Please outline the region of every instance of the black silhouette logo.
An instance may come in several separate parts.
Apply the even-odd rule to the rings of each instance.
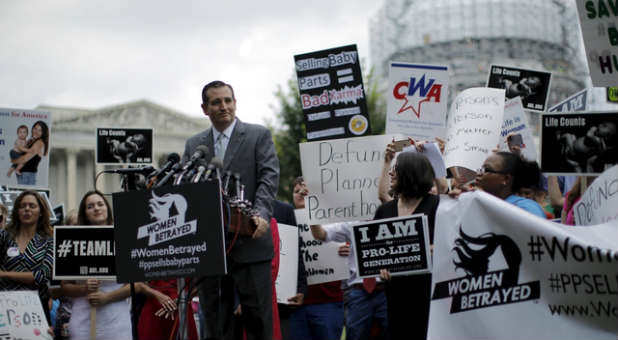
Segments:
[[[486,233],[476,237],[466,234],[460,225],[459,233],[460,237],[455,240],[455,246],[452,250],[454,254],[453,262],[456,271],[461,270],[465,272],[465,276],[452,280],[436,283],[432,300],[452,297],[452,301],[450,313],[455,313],[482,308],[531,300],[538,299],[540,295],[540,281],[524,283],[518,283],[520,266],[522,261],[522,255],[516,243],[509,236],[492,233]],[[490,271],[490,258],[496,259],[498,249],[500,249],[506,265],[506,269]]]

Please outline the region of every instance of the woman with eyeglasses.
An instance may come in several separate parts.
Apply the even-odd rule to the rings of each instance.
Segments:
[[[0,230],[0,291],[21,290],[37,290],[40,298],[43,309],[49,322],[49,302],[50,294],[48,288],[48,281],[50,280],[53,257],[53,250],[52,231],[50,225],[50,209],[38,193],[34,191],[24,191],[16,198],[11,217],[11,221],[7,228]]]
[[[523,209],[542,218],[547,218],[541,206],[535,201],[517,195],[521,188],[532,186],[540,180],[540,171],[537,163],[525,160],[520,156],[516,154],[508,152],[498,152],[490,155],[484,162],[481,168],[478,170],[475,182],[476,187]]]

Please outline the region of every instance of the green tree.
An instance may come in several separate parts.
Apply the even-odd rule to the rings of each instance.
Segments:
[[[306,142],[306,131],[297,82],[296,73],[288,80],[285,89],[280,84],[274,94],[277,102],[273,108],[276,114],[276,124],[268,124],[271,129],[276,150],[280,163],[280,175],[279,190],[277,196],[279,200],[291,202],[293,189],[292,184],[293,180],[302,173],[301,169],[299,149],[299,143]],[[371,130],[373,135],[379,135],[384,133],[385,123],[386,103],[372,69],[364,79],[365,92],[370,119]]]

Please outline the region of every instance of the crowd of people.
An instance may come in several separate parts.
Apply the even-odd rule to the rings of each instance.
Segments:
[[[195,322],[192,308],[187,309],[187,335],[188,339],[207,338],[290,339],[341,339],[343,331],[347,339],[427,338],[432,274],[394,276],[384,268],[376,278],[359,278],[355,266],[351,227],[355,222],[311,226],[311,233],[316,240],[327,242],[342,242],[337,255],[348,259],[350,276],[347,280],[308,285],[302,258],[298,258],[297,294],[286,298],[288,304],[278,306],[274,286],[279,264],[279,244],[277,223],[296,225],[293,209],[303,209],[308,190],[302,176],[293,182],[293,205],[275,200],[279,179],[279,165],[269,131],[261,126],[241,122],[236,116],[236,99],[231,85],[218,81],[206,84],[202,92],[202,110],[212,123],[212,127],[188,139],[183,157],[185,163],[200,144],[208,146],[207,158],[217,157],[223,161],[223,170],[241,173],[244,183],[244,194],[258,213],[250,218],[255,228],[252,235],[238,238],[227,254],[228,274],[221,278],[203,278],[198,286],[187,294],[199,297],[199,323]],[[50,289],[53,248],[50,209],[37,191],[25,190],[16,198],[9,223],[5,225],[9,212],[0,205],[0,290],[37,290],[56,339],[91,339],[92,310],[96,310],[95,334],[97,339],[128,339],[132,337],[132,327],[137,327],[138,339],[171,339],[177,336],[179,314],[178,291],[175,279],[135,283],[135,291],[142,299],[138,323],[131,324],[129,285],[93,279],[78,281],[62,281],[59,288]],[[375,220],[421,213],[427,215],[430,244],[432,250],[436,214],[442,193],[455,197],[468,191],[481,190],[542,218],[561,218],[563,223],[573,224],[572,208],[583,193],[590,178],[543,177],[536,162],[525,159],[514,150],[493,152],[476,172],[464,169],[450,168],[448,177],[437,177],[432,165],[422,152],[429,142],[409,141],[417,152],[395,152],[395,143],[386,145],[383,170],[379,184],[379,198],[382,202],[374,216]],[[66,225],[113,225],[111,206],[103,193],[93,190],[84,195],[74,216],[67,218]],[[29,148],[39,147],[30,157],[47,152],[45,131],[36,133],[39,138]],[[437,139],[438,148],[443,151],[443,141]],[[24,167],[13,170],[23,174]]]

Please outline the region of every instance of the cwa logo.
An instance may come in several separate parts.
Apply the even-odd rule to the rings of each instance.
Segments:
[[[187,208],[187,201],[182,195],[168,193],[158,198],[153,189],[152,197],[149,201],[149,210],[151,218],[155,220],[155,222],[139,227],[137,237],[138,239],[149,237],[148,245],[151,246],[187,235],[196,233],[197,229],[196,219],[185,223],[185,216]]]
[[[468,236],[460,227],[460,237],[455,240],[454,255],[453,263],[456,271],[461,269],[466,275],[456,279],[436,283],[432,300],[452,297],[450,314],[471,310],[538,299],[540,295],[540,281],[536,281],[524,283],[518,283],[520,266],[522,259],[521,253],[516,243],[509,236],[490,233],[486,233],[476,237]],[[492,257],[499,247],[507,269],[489,271],[490,263],[490,258],[497,259],[496,257]]]
[[[429,78],[427,82],[426,81],[425,74],[418,80],[414,77],[410,78],[409,82],[403,81],[396,84],[393,89],[393,95],[395,99],[404,101],[401,107],[397,113],[399,114],[411,109],[417,117],[420,118],[421,112],[421,105],[426,102],[430,102],[432,98],[434,102],[439,103],[441,99],[441,94],[442,84],[435,84],[435,79]],[[410,103],[409,97],[416,97],[420,99],[416,103],[416,109],[414,106],[414,102]]]

